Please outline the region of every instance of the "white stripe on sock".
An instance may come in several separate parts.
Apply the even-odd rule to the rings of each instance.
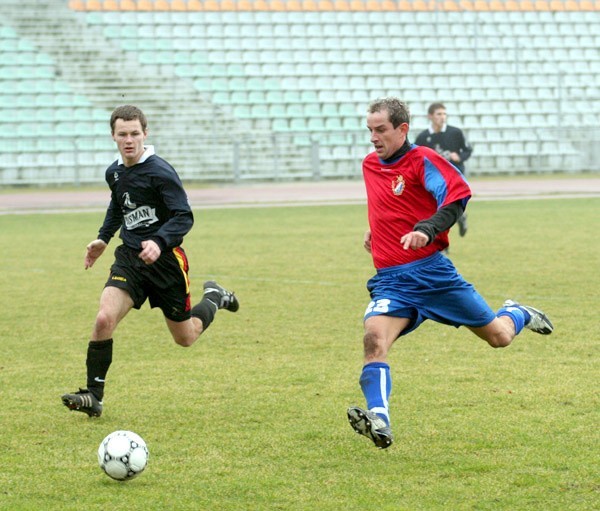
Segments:
[[[384,406],[380,407],[371,408],[370,411],[379,414],[383,415],[387,418],[388,424],[390,423],[389,408],[389,404],[387,398],[387,384],[386,371],[384,368],[380,368],[380,391],[382,399]]]
[[[387,409],[382,407],[375,407],[368,410],[379,415],[384,415],[387,419],[389,424],[389,413]]]
[[[215,312],[218,312],[219,308],[218,304],[217,304],[209,298],[207,298],[207,301],[211,303],[215,308]]]

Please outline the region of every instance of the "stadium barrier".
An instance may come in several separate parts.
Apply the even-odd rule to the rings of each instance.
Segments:
[[[265,135],[239,136],[231,141],[220,143],[218,152],[208,154],[197,152],[169,152],[176,142],[164,137],[150,137],[148,142],[155,145],[156,152],[172,163],[184,181],[191,182],[231,182],[348,179],[360,178],[361,172],[361,161],[372,148],[367,130],[343,131],[328,130],[320,132],[294,131]],[[515,144],[510,154],[500,141],[502,134],[498,129],[495,135],[499,140],[495,143],[477,141],[473,143],[474,152],[467,164],[468,174],[472,176],[562,172],[600,171],[600,130],[572,130],[557,144],[558,132],[549,129],[534,134],[535,138]],[[37,151],[10,152],[0,145],[0,186],[38,185],[43,184],[78,184],[103,183],[105,169],[117,157],[116,148],[110,147],[108,137],[94,137],[78,136],[69,148],[63,144],[60,151],[48,151],[58,140],[46,140]],[[215,142],[211,136],[200,141],[199,147],[207,147]],[[85,149],[95,148],[92,158]],[[484,149],[484,144],[490,144],[490,148]],[[256,146],[263,148],[256,152]]]

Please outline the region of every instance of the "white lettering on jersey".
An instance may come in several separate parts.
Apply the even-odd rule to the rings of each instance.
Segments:
[[[127,230],[132,230],[138,227],[145,227],[150,225],[158,221],[155,213],[155,209],[148,206],[140,206],[140,207],[124,215],[124,219]]]

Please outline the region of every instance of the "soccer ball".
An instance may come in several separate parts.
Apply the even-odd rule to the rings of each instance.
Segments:
[[[103,439],[98,449],[98,461],[100,466],[108,476],[116,480],[122,481],[131,479],[143,472],[147,465],[149,454],[145,441],[138,435],[132,431],[119,430],[110,434]]]

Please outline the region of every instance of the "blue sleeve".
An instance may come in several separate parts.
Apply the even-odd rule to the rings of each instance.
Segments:
[[[466,180],[461,172],[451,163],[443,159],[443,165],[448,166],[445,175],[429,158],[424,157],[424,178],[425,188],[432,194],[436,201],[438,209],[447,203],[447,198],[451,202],[460,199],[464,210],[471,195],[460,197],[461,193],[457,198],[457,191],[465,186],[468,186]],[[449,187],[449,182],[453,188],[453,193],[450,194]],[[452,197],[448,197],[449,193]]]
[[[424,176],[425,188],[433,195],[436,200],[438,209],[444,204],[448,191],[447,183],[440,171],[428,158],[424,158]]]

